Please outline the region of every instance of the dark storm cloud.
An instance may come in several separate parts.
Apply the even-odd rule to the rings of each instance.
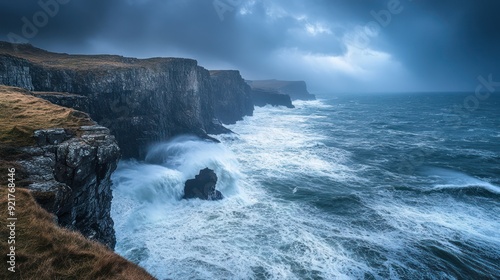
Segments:
[[[69,0],[68,4],[59,4],[59,11],[28,41],[36,46],[55,51],[74,53],[114,53],[139,57],[162,56],[185,56],[198,59],[201,65],[211,68],[238,68],[248,78],[307,79],[313,88],[332,87],[336,90],[359,91],[456,89],[474,90],[477,76],[492,74],[500,77],[498,68],[500,37],[494,21],[500,6],[499,1],[432,1],[400,0],[400,13],[392,14],[387,26],[382,26],[377,34],[369,34],[369,41],[360,49],[353,48],[350,39],[372,21],[376,21],[370,11],[385,13],[390,1],[338,0],[270,0],[242,1],[217,0],[231,10],[224,11],[222,21],[211,0],[120,0],[98,1]],[[37,1],[1,1],[0,6],[0,40],[8,40],[8,33],[22,36],[23,17],[33,22],[33,15],[43,10]],[[42,0],[43,3],[59,3],[54,0]]]
[[[500,80],[499,62],[500,58],[500,34],[497,27],[496,19],[500,10],[500,1],[416,1],[406,6],[400,17],[395,18],[385,31],[385,36],[388,44],[387,49],[406,65],[416,75],[424,82],[428,83],[431,88],[441,89],[452,88],[460,88],[464,90],[469,90],[473,89],[479,75],[487,76],[491,73]]]

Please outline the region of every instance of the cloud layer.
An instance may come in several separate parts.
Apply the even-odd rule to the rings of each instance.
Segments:
[[[388,91],[475,90],[478,75],[500,77],[499,67],[500,33],[496,30],[495,17],[500,8],[500,2],[492,0],[475,1],[387,0],[362,1],[320,0],[127,0],[98,1],[94,0],[42,0],[30,2],[0,1],[0,40],[25,39],[36,46],[54,51],[73,53],[113,53],[135,57],[176,56],[196,58],[203,66],[212,69],[225,68],[239,69],[247,79],[277,78],[306,80],[314,90],[338,92],[367,91]],[[38,30],[34,36],[22,31],[28,20]]]

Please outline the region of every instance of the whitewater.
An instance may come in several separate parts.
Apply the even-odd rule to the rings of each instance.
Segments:
[[[221,143],[210,142],[187,135],[151,146],[144,161],[121,161],[113,177],[112,216],[115,222],[117,253],[138,264],[159,279],[498,279],[500,275],[500,138],[500,97],[494,94],[476,110],[461,118],[461,123],[450,122],[451,107],[462,102],[468,95],[459,93],[420,94],[339,95],[328,99],[294,102],[295,109],[269,106],[255,109],[254,115],[228,127],[234,134],[214,135]],[[213,169],[219,178],[217,188],[226,198],[220,201],[182,200],[184,182],[206,167]]]

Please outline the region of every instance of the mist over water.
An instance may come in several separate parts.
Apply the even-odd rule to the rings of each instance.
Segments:
[[[500,276],[500,236],[498,216],[500,212],[500,142],[499,97],[494,95],[457,127],[446,125],[442,110],[464,100],[465,94],[414,94],[409,95],[361,95],[339,96],[330,100],[294,102],[295,109],[272,107],[256,108],[255,115],[228,127],[236,134],[215,136],[222,142],[217,144],[186,136],[152,146],[144,162],[122,161],[113,176],[114,187],[112,211],[117,239],[116,252],[140,265],[160,279],[494,279]],[[214,169],[219,179],[217,187],[226,198],[221,201],[181,200],[184,183],[206,167]]]

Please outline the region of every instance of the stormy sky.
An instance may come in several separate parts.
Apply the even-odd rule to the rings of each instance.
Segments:
[[[500,80],[500,33],[498,20],[500,1],[492,0],[277,0],[38,0],[22,1],[0,0],[0,41],[28,42],[38,47],[52,51],[69,53],[100,54],[104,53],[145,58],[160,56],[187,57],[197,59],[201,65],[209,69],[238,69],[246,79],[265,79],[306,80],[312,92],[454,91],[474,91],[479,82],[476,77],[492,75],[493,80]]]

